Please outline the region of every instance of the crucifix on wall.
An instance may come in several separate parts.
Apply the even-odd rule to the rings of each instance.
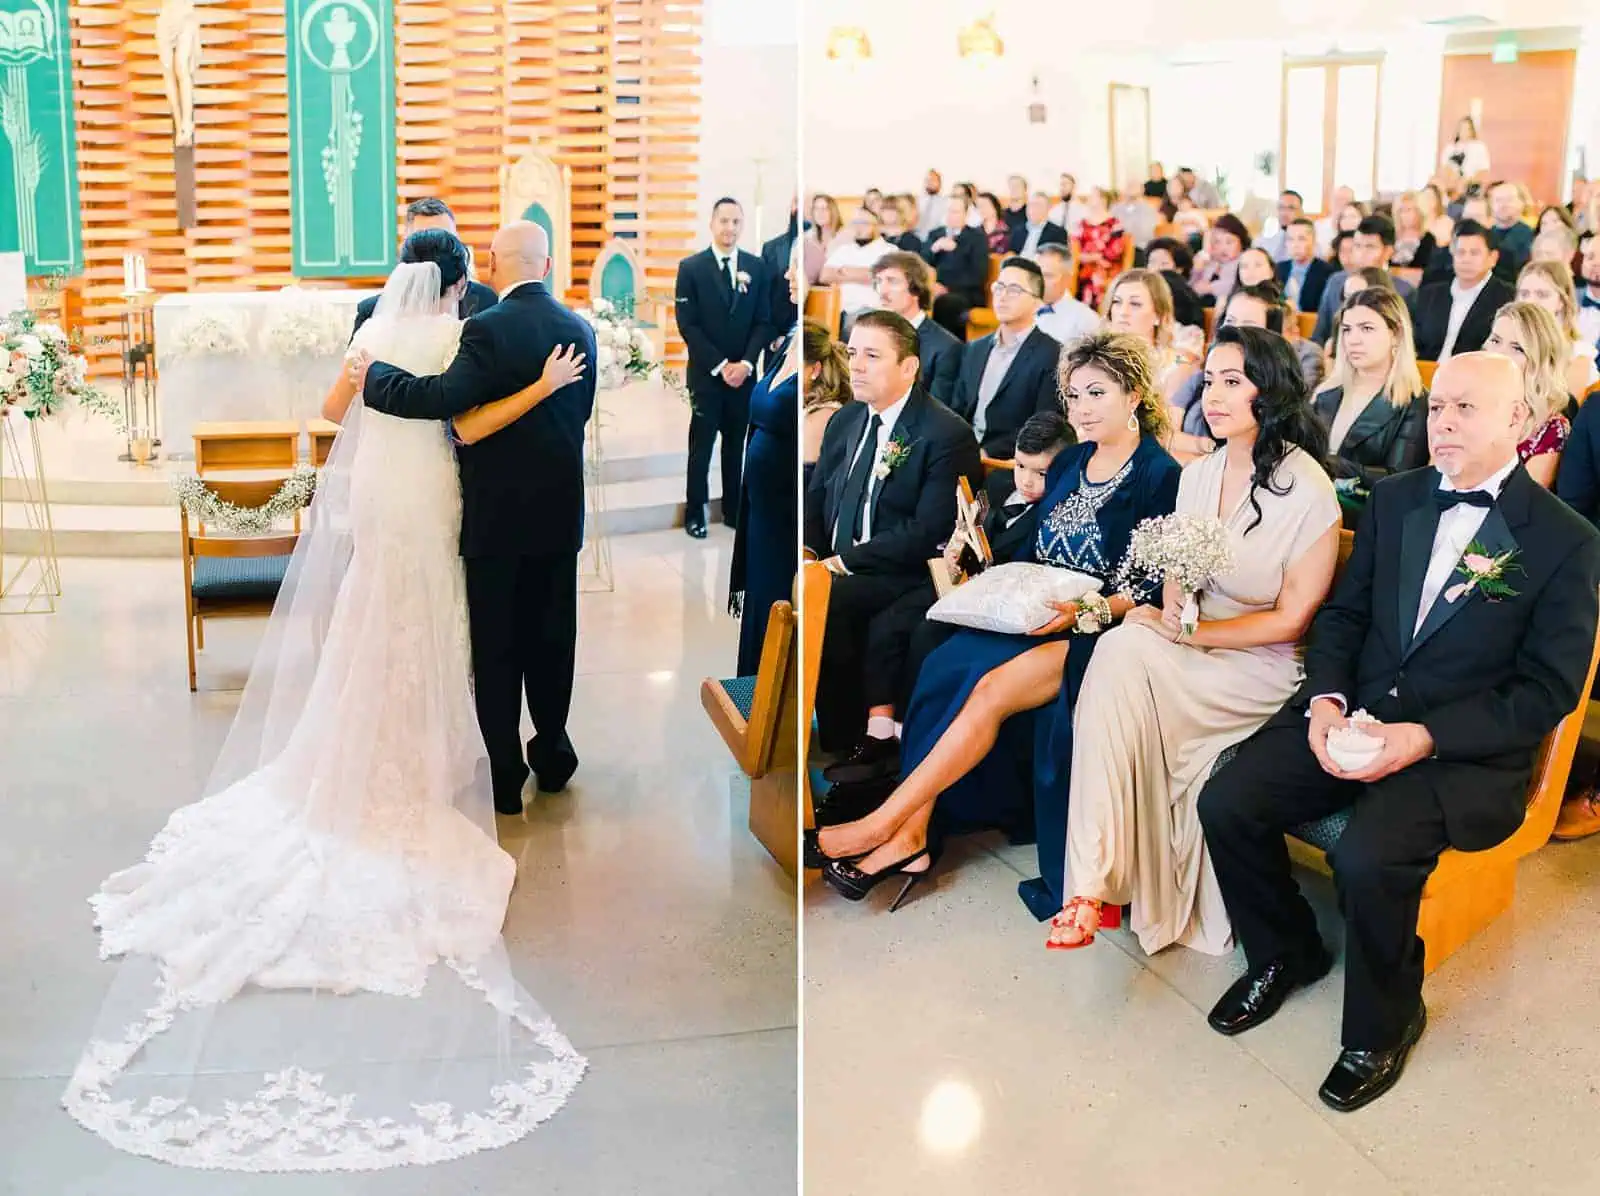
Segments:
[[[179,229],[189,229],[196,223],[194,160],[195,119],[194,112],[195,83],[200,56],[200,23],[194,0],[163,0],[156,27],[156,39],[165,92],[173,122],[176,197]]]

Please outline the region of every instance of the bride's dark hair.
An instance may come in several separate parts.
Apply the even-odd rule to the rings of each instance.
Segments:
[[[403,242],[400,259],[404,263],[419,263],[432,262],[438,266],[441,276],[441,296],[466,276],[469,268],[469,256],[465,246],[456,235],[447,230],[434,228],[413,232]]]
[[[1290,492],[1292,481],[1279,488],[1272,480],[1277,467],[1294,447],[1299,447],[1321,465],[1327,457],[1328,433],[1312,409],[1295,351],[1283,336],[1251,326],[1226,325],[1218,330],[1210,351],[1229,344],[1239,348],[1244,358],[1244,374],[1258,391],[1250,406],[1258,428],[1252,451],[1253,468],[1249,499],[1256,516],[1246,533],[1258,526],[1263,517],[1257,494],[1258,487],[1280,496]]]

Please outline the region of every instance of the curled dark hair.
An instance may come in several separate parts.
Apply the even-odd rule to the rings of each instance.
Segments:
[[[1146,262],[1150,254],[1158,250],[1163,250],[1168,253],[1177,272],[1187,277],[1193,271],[1194,259],[1193,252],[1187,244],[1175,238],[1156,238],[1149,243],[1146,249]]]
[[[1327,433],[1310,404],[1304,379],[1294,350],[1283,337],[1269,331],[1245,326],[1224,326],[1218,329],[1210,352],[1227,345],[1239,348],[1244,359],[1244,374],[1258,391],[1250,406],[1258,427],[1252,451],[1253,470],[1248,498],[1256,517],[1245,534],[1259,525],[1263,517],[1256,491],[1263,488],[1275,495],[1286,495],[1292,488],[1292,481],[1280,489],[1273,478],[1277,469],[1293,448],[1299,447],[1320,464],[1327,458]]]
[[[469,268],[469,255],[465,246],[456,235],[446,230],[434,228],[417,231],[408,235],[402,246],[400,260],[405,263],[433,263],[438,266],[441,276],[441,296],[465,277]]]
[[[1237,287],[1227,298],[1222,313],[1222,320],[1226,320],[1227,310],[1240,296],[1261,302],[1265,308],[1266,326],[1269,331],[1281,335],[1287,315],[1287,307],[1276,280],[1270,280],[1262,283]]]

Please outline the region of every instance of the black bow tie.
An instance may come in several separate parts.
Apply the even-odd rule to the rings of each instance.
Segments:
[[[1447,491],[1436,489],[1433,494],[1434,501],[1439,510],[1443,512],[1463,504],[1486,509],[1492,508],[1495,502],[1495,497],[1485,490]]]
[[[1600,308],[1600,299],[1592,298],[1586,288],[1579,293],[1580,305],[1584,308]]]

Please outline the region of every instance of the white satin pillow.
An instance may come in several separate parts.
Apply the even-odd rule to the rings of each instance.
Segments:
[[[928,619],[974,629],[1009,634],[1026,634],[1050,622],[1059,613],[1046,603],[1074,601],[1101,589],[1101,580],[1089,575],[1044,564],[1015,562],[992,566],[944,596],[929,610]]]

